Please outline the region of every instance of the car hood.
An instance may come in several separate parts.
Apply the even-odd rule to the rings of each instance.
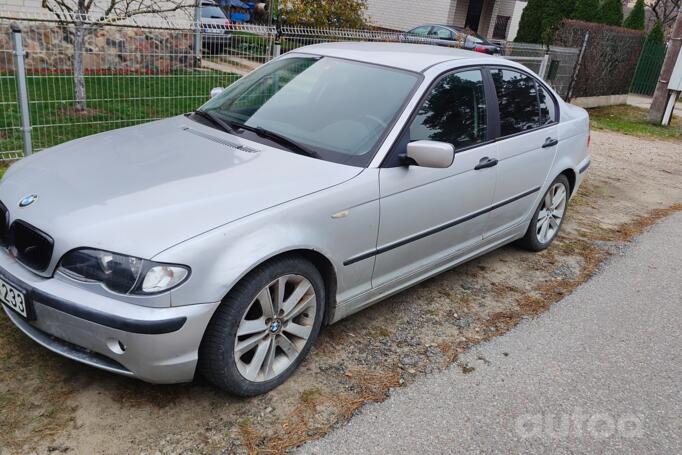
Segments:
[[[23,219],[54,238],[56,255],[78,247],[92,247],[147,258],[187,239],[240,218],[349,180],[361,172],[361,168],[333,163],[296,154],[238,138],[180,116],[138,126],[103,133],[69,142],[23,159],[9,170],[0,184],[0,199],[9,209],[11,219]],[[39,196],[33,204],[20,209],[18,201],[31,194]]]

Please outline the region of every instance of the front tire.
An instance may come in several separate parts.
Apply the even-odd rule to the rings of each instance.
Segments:
[[[229,393],[240,396],[254,396],[268,392],[283,383],[297,368],[310,350],[319,333],[324,315],[325,289],[322,276],[313,264],[306,260],[294,257],[285,257],[268,262],[251,272],[234,287],[216,311],[206,331],[199,353],[199,370],[210,382]]]
[[[565,216],[570,192],[570,185],[566,175],[560,174],[549,187],[539,204],[533,215],[531,222],[524,237],[517,242],[519,246],[530,251],[538,252],[546,249],[552,244],[559,232]]]

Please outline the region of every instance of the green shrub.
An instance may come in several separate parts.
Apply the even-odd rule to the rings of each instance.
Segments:
[[[649,34],[647,38],[648,41],[663,44],[665,44],[665,37],[663,27],[660,21],[657,21],[652,29]]]
[[[572,15],[576,4],[576,0],[529,0],[527,5],[523,12],[519,26],[519,31],[515,40],[516,42],[546,44],[551,43],[553,36],[562,20]]]
[[[645,30],[645,9],[644,0],[637,0],[637,1],[633,9],[623,24],[624,27],[636,30]]]
[[[572,18],[578,20],[588,22],[598,22],[599,16],[599,0],[577,0],[576,7]]]
[[[603,0],[599,10],[599,22],[608,25],[617,26],[621,26],[623,22],[623,6],[620,0]]]

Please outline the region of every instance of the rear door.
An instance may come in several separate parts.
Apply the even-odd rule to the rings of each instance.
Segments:
[[[514,68],[491,68],[490,72],[494,86],[499,108],[500,131],[498,141],[497,157],[499,161],[497,173],[498,177],[492,205],[499,206],[490,216],[485,236],[491,236],[511,228],[523,222],[535,207],[556,155],[558,140],[557,105],[555,100],[542,84],[529,74]]]

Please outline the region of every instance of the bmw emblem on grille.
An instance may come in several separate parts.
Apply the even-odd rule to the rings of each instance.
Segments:
[[[20,209],[28,206],[34,203],[38,198],[37,194],[33,194],[27,196],[20,200],[19,205]]]

